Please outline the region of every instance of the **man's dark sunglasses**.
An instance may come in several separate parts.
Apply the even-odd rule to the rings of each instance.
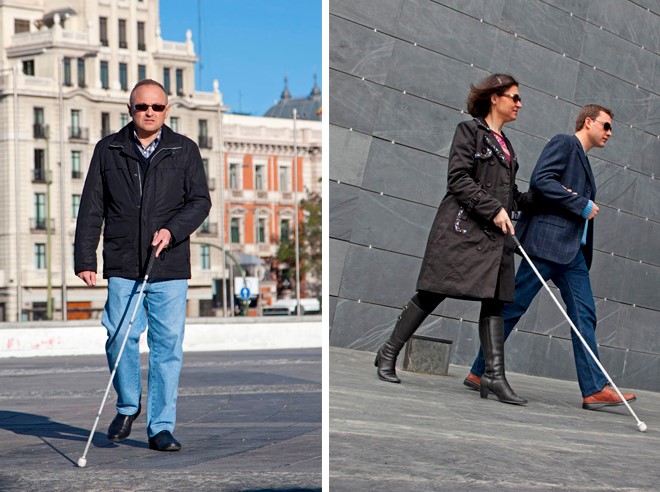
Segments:
[[[605,131],[611,131],[613,130],[612,126],[610,122],[603,122],[599,120],[592,120],[594,121],[602,124]]]
[[[160,104],[155,104],[149,105],[144,103],[140,103],[138,104],[133,104],[132,106],[133,110],[138,111],[147,111],[147,110],[150,106],[154,112],[161,112],[165,110],[166,109],[166,105]]]

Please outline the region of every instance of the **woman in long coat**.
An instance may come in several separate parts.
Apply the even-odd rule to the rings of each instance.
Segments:
[[[487,368],[481,379],[481,398],[487,398],[490,390],[504,403],[523,404],[528,402],[514,393],[506,380],[504,367],[502,310],[505,302],[513,301],[515,278],[513,253],[514,245],[507,233],[515,233],[509,215],[531,203],[531,195],[519,192],[515,183],[515,176],[519,166],[511,144],[502,131],[504,124],[515,120],[522,105],[517,81],[509,75],[496,74],[487,77],[471,88],[467,101],[467,110],[475,118],[458,124],[451,146],[448,167],[447,193],[440,205],[430,232],[417,286],[417,292],[404,308],[389,339],[379,349],[375,361],[378,377],[384,381],[400,383],[395,371],[396,358],[403,346],[430,313],[447,297],[482,301],[479,319],[479,334]]]

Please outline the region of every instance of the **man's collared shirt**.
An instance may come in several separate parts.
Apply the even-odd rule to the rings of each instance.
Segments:
[[[146,147],[143,146],[138,137],[137,133],[135,129],[133,131],[134,140],[137,149],[138,149],[145,159],[149,159],[152,154],[160,142],[162,134],[162,127],[158,133],[155,139]]]

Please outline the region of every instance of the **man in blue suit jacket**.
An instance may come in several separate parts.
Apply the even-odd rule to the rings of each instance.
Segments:
[[[612,111],[599,105],[590,104],[583,107],[577,117],[575,135],[558,135],[552,138],[544,148],[531,177],[530,188],[539,202],[538,213],[522,217],[517,226],[517,237],[545,280],[551,280],[559,289],[569,316],[595,355],[598,356],[595,332],[597,319],[589,274],[593,251],[593,219],[600,211],[595,202],[596,185],[587,154],[592,147],[603,148],[612,133]],[[623,403],[575,333],[571,330],[574,355],[579,385],[583,396],[583,408],[592,410]],[[504,335],[506,339],[520,318],[527,310],[543,285],[527,262],[522,262],[516,274],[514,302],[506,305],[503,315],[505,322]],[[481,350],[464,384],[473,389],[478,389],[484,368]],[[622,395],[628,401],[636,400],[635,394],[630,393]]]

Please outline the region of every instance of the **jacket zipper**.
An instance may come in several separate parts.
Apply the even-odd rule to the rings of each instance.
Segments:
[[[140,199],[142,199],[142,183],[140,167],[140,162],[137,162],[136,160],[137,172],[139,185]],[[140,205],[141,207],[141,202]]]

